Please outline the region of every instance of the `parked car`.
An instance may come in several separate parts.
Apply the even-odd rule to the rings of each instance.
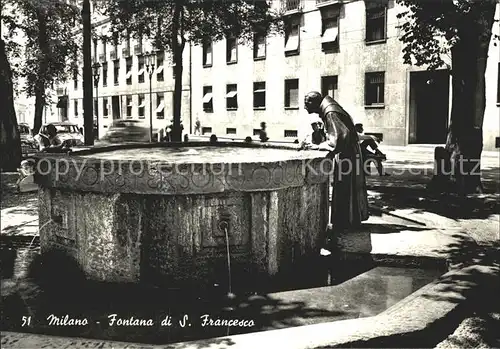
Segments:
[[[20,135],[21,145],[22,157],[25,158],[30,156],[37,152],[38,146],[36,141],[32,134],[31,129],[27,123],[18,123],[18,128]]]
[[[108,128],[107,132],[101,139],[102,141],[111,143],[134,142],[149,142],[149,135],[150,131],[149,127],[144,126],[142,122],[138,120],[126,120],[121,119],[117,120],[114,120]],[[153,141],[156,142],[158,138],[158,130],[153,129]]]
[[[78,127],[78,125],[70,122],[65,121],[63,122],[54,122],[47,124],[41,126],[39,133],[39,135],[47,135],[47,126],[50,124],[54,125],[56,127],[57,133],[58,138],[67,145],[72,146],[79,146],[84,144],[84,138]]]

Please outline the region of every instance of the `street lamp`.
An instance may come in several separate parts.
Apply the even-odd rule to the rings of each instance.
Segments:
[[[149,78],[149,100],[150,122],[150,132],[149,137],[151,143],[153,140],[153,126],[152,105],[152,77],[155,67],[155,54],[154,52],[150,52],[146,54],[145,53],[146,68]]]
[[[100,77],[100,70],[101,66],[99,62],[95,62],[92,66],[93,70],[93,73],[94,85],[96,89],[96,98],[97,104],[95,112],[96,117],[97,139],[99,138],[99,125],[98,100],[98,85]]]

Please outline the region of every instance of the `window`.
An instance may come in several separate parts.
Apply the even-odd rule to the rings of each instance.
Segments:
[[[130,54],[130,47],[131,41],[130,32],[127,32],[127,34],[125,40],[125,48],[128,52],[129,56]]]
[[[336,97],[336,92],[338,88],[338,77],[336,76],[325,76],[321,78],[321,87],[322,95],[325,96],[327,95],[335,99]]]
[[[253,136],[259,136],[261,132],[261,129],[259,128],[255,129],[253,129]]]
[[[236,63],[237,61],[237,42],[236,38],[228,37],[226,40],[226,63]]]
[[[235,135],[237,132],[236,133],[236,128],[226,128],[226,134],[229,134],[227,135],[231,134]]]
[[[296,130],[285,130],[284,133],[284,137],[287,138],[296,138],[298,134],[298,131]]]
[[[103,83],[103,87],[106,87],[107,85],[108,66],[108,63],[106,62],[102,64],[102,69],[103,69],[102,73]]]
[[[73,73],[73,77],[74,89],[77,90],[78,88],[78,71],[76,70],[75,69]]]
[[[254,109],[264,109],[266,105],[266,83],[264,82],[254,82],[254,91],[253,95],[254,99]]]
[[[143,94],[139,94],[138,99],[138,114],[139,118],[144,118],[145,116],[145,95]]]
[[[138,57],[138,82],[140,83],[144,83],[145,79],[145,57],[141,55],[141,56]]]
[[[161,52],[157,52],[156,59],[157,64],[156,75],[156,80],[159,81],[164,81],[164,60],[165,54],[164,56],[164,51],[159,51]]]
[[[103,117],[108,117],[109,113],[108,98],[103,98]]]
[[[237,97],[237,85],[235,84],[229,84],[228,86],[227,84],[226,103],[226,109],[229,110],[235,110],[238,108]]]
[[[498,64],[498,71],[497,75],[498,73],[497,82],[497,104],[500,104],[500,61]]]
[[[76,118],[78,115],[78,100],[75,99],[74,102],[74,114]]]
[[[375,73],[366,73],[365,78],[365,106],[378,105],[384,105],[384,90],[385,72],[377,72]]]
[[[165,105],[164,100],[164,95],[161,93],[157,93],[156,98],[156,115],[157,119],[164,119],[164,109]]]
[[[98,58],[98,42],[97,38],[93,38],[93,51],[92,53],[93,57],[93,61],[96,62],[97,62]]]
[[[114,76],[114,85],[118,85],[119,83],[119,76],[120,66],[120,62],[119,60],[115,60],[114,62],[113,60]]]
[[[254,35],[253,50],[253,54],[254,60],[265,59],[266,55],[266,37],[265,33],[255,33]]]
[[[132,100],[132,96],[128,95],[127,97],[126,95],[126,116],[128,117],[132,117],[132,111],[133,105]]]
[[[98,110],[98,100],[99,99],[95,98],[93,100],[93,109],[94,117],[99,115]]]
[[[293,16],[287,20],[285,31],[285,55],[289,55],[298,54],[299,52],[300,34],[299,36],[300,28],[300,16]]]
[[[213,133],[212,132],[212,128],[210,127],[202,127],[202,135],[209,134]]]
[[[297,79],[291,79],[289,80],[285,80],[285,108],[298,108],[299,106],[299,80]]]
[[[369,1],[365,0],[366,8],[366,42],[373,42],[382,41],[386,39],[386,23],[387,5],[387,1],[373,0]]]
[[[103,59],[101,59],[105,61],[107,56],[107,42],[104,38],[102,41],[102,51]]]
[[[330,7],[323,8],[321,12],[322,16],[322,39],[321,37],[322,49],[324,51],[333,51],[337,52],[339,48],[339,28],[340,6],[328,6]]]
[[[212,41],[208,41],[203,44],[203,66],[210,67],[208,66],[212,66],[212,60],[213,56],[212,55]]]
[[[133,64],[132,57],[128,57],[127,59],[126,57],[126,83],[127,85],[131,85],[132,83],[132,66]]]
[[[113,49],[110,54],[110,56],[111,60],[115,60],[117,59],[117,55],[119,40],[118,33],[113,33],[112,36],[113,45]]]
[[[212,86],[204,86],[203,89],[203,101],[202,99],[203,104],[203,108],[204,112],[213,112],[213,101],[212,103],[213,97],[212,90]]]
[[[140,34],[137,39],[137,42],[135,46],[134,47],[134,54],[139,55],[141,55],[143,50],[142,43],[143,39],[142,34]]]

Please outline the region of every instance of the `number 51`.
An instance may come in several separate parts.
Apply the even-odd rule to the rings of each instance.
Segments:
[[[22,322],[21,326],[23,327],[25,326],[29,326],[31,323],[31,316],[23,316],[22,318]]]

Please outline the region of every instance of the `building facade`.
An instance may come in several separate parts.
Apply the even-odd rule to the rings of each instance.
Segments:
[[[174,80],[172,61],[167,51],[155,48],[146,40],[130,37],[107,40],[99,39],[108,34],[110,29],[110,21],[97,13],[93,12],[92,25],[93,36],[92,45],[92,60],[93,64],[99,63],[98,73],[93,69],[94,76],[99,75],[98,81],[93,82],[93,92],[94,104],[93,109],[95,122],[98,126],[98,134],[103,136],[113,120],[122,119],[138,119],[144,127],[149,127],[151,118],[154,129],[164,129],[170,122],[173,116],[173,102]],[[73,79],[63,86],[59,86],[57,93],[59,99],[58,106],[60,119],[74,122],[83,128],[83,60],[78,65],[78,69],[73,72]],[[190,47],[186,46],[183,56],[184,63],[183,72],[181,116],[184,128],[189,131],[191,114],[190,103]],[[149,53],[154,53],[153,64],[150,68],[148,57]]]
[[[274,0],[273,5],[285,9],[286,28],[285,35],[266,36],[256,33],[252,44],[242,45],[235,37],[216,42],[207,41],[204,45],[186,45],[183,56],[184,62],[181,115],[185,132],[193,132],[195,123],[199,119],[202,134],[215,134],[219,137],[243,138],[257,134],[261,122],[265,122],[270,140],[293,141],[310,131],[309,118],[303,107],[303,96],[310,91],[319,91],[336,99],[352,116],[355,122],[363,122],[366,133],[378,135],[387,145],[440,144],[445,143],[451,110],[451,78],[448,70],[429,72],[424,68],[403,64],[401,34],[399,27],[403,20],[396,15],[404,10],[395,0]],[[152,77],[151,99],[144,53],[155,49],[146,42],[132,38],[118,43],[98,41],[92,45],[93,58],[101,64],[99,81],[94,91],[94,99],[98,95],[94,108],[101,136],[113,119],[139,119],[149,126],[150,102],[154,128],[163,128],[172,120],[174,82],[171,61],[167,51],[156,51],[157,62]],[[486,77],[486,109],[484,119],[484,149],[493,149],[500,134],[500,47],[492,41],[488,59]],[[59,96],[67,96],[66,108],[59,110],[61,117],[83,125],[83,95],[80,68],[74,75],[74,79],[58,91]],[[94,16],[94,32],[105,33],[109,27],[108,20]],[[500,34],[498,21],[493,28],[493,33]],[[500,3],[497,7],[496,18],[500,17]]]
[[[303,107],[303,96],[310,91],[318,91],[332,96],[351,114],[355,121],[363,123],[366,132],[378,135],[386,144],[395,145],[445,143],[451,111],[451,79],[448,70],[428,72],[421,68],[403,64],[401,34],[398,26],[403,23],[396,17],[403,9],[392,0],[382,1],[330,1],[282,0],[280,5],[286,8],[286,36],[263,37],[256,33],[253,45],[241,45],[233,38],[192,47],[192,120],[200,119],[203,134],[215,133],[219,136],[243,138],[256,134],[261,122],[266,122],[268,135],[271,140],[294,140],[309,130],[309,120]],[[500,49],[492,41],[487,68],[486,107],[484,122],[484,149],[495,148],[495,140],[499,135],[500,102],[499,81]],[[500,33],[496,22],[493,32]],[[496,17],[499,18],[500,8],[498,4]]]

